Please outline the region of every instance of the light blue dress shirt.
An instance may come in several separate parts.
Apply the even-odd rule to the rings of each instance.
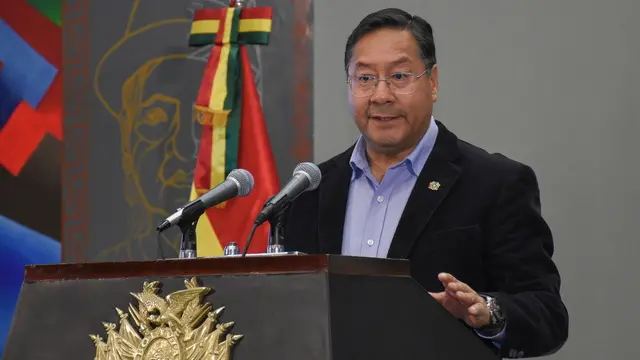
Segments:
[[[422,170],[435,144],[438,133],[438,128],[433,116],[427,131],[414,149],[404,160],[388,169],[383,178],[382,182],[378,182],[372,173],[367,159],[365,139],[360,136],[354,148],[350,161],[352,173],[348,197],[343,235],[342,250],[343,255],[353,256],[386,258],[395,232],[401,216],[418,177]],[[486,339],[491,339],[498,348],[504,335],[504,330],[493,338],[477,334]]]
[[[350,160],[350,165],[353,171],[349,191],[343,235],[342,255],[386,258],[387,254],[398,223],[411,192],[434,146],[438,133],[438,126],[432,116],[428,130],[411,153],[401,162],[388,169],[380,183],[372,174],[367,160],[365,140],[361,135],[356,144]]]

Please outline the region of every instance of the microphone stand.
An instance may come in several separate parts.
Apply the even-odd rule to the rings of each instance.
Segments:
[[[286,208],[280,210],[276,216],[269,220],[270,228],[269,239],[266,253],[284,253],[285,251],[283,243],[284,237],[284,228],[283,230],[284,215],[285,211],[288,206],[284,207]]]
[[[183,259],[188,258],[196,258],[197,256],[196,228],[197,224],[197,219],[196,221],[190,222],[180,223],[179,227],[181,231],[181,240],[180,245],[179,258]]]
[[[265,254],[285,253],[284,247],[282,243],[284,236],[283,224],[284,212],[291,204],[287,204],[268,220],[270,225],[267,248]],[[245,257],[247,253],[254,234],[258,226],[256,221],[254,224],[241,255],[243,257]],[[231,247],[230,247],[228,251],[226,246],[223,252],[231,254]],[[273,198],[275,196],[271,196],[265,203],[266,206]],[[235,243],[227,245],[235,247]]]
[[[181,229],[181,239],[179,253],[179,259],[197,258],[196,228],[199,217],[205,210],[205,205],[200,201],[194,201],[183,208],[181,220],[176,225]]]

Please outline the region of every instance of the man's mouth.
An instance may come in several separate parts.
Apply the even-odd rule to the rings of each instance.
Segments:
[[[382,121],[389,121],[394,120],[400,117],[398,116],[370,116],[370,118],[375,120]]]

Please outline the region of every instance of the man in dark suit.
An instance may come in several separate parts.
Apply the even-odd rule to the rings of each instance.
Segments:
[[[351,113],[362,135],[353,147],[319,165],[323,176],[321,184],[317,189],[303,194],[293,202],[286,216],[285,245],[287,249],[310,253],[323,253],[410,259],[413,277],[454,316],[463,321],[502,357],[532,357],[553,353],[563,345],[568,336],[568,314],[560,295],[560,276],[552,259],[553,241],[549,227],[541,216],[537,180],[531,168],[498,154],[491,154],[459,139],[440,122],[432,118],[432,108],[438,94],[438,72],[431,26],[421,18],[397,9],[387,9],[368,15],[353,31],[346,44],[345,59]]]

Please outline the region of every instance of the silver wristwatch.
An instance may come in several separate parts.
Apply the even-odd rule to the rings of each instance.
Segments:
[[[490,320],[489,324],[481,329],[484,331],[492,331],[494,330],[498,332],[502,330],[504,326],[506,321],[504,313],[499,304],[495,298],[484,294],[480,294],[487,304],[489,310]]]

